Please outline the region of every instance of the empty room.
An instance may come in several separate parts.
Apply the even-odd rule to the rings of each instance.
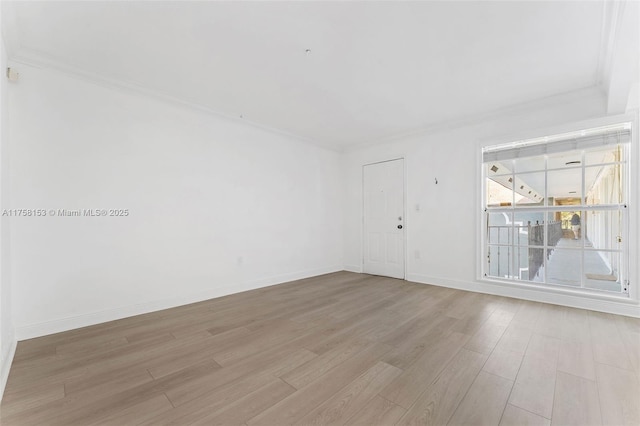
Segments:
[[[4,1],[0,1],[0,425],[231,425],[254,426],[315,425],[640,425],[640,1]]]

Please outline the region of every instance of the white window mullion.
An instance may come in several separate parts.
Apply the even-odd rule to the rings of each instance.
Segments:
[[[528,268],[530,259],[534,267],[529,269],[528,280],[538,282],[541,286],[571,288],[584,291],[614,291],[628,295],[629,245],[628,236],[629,216],[627,211],[629,176],[628,166],[629,148],[626,144],[630,139],[630,123],[618,125],[483,148],[483,176],[485,189],[491,187],[490,193],[485,190],[483,196],[487,230],[481,252],[485,256],[486,278],[496,278],[510,282],[522,282],[520,268]],[[564,238],[562,225],[555,224],[557,215],[570,230],[571,224],[566,222],[574,211],[580,214],[580,241],[569,241]],[[608,270],[615,274],[620,287],[587,280],[586,273],[603,274],[605,263]],[[599,219],[605,215],[613,215],[612,211],[622,211],[621,222],[618,226]],[[498,242],[488,239],[493,228],[489,228],[490,220],[495,222],[496,230],[508,231],[507,239],[499,231]],[[527,242],[520,245],[520,228],[516,222],[525,226],[531,221]],[[609,247],[614,239],[607,234],[619,233],[624,241],[617,245],[619,252]],[[619,190],[623,194],[617,199],[599,194],[614,194]],[[579,202],[575,205],[575,193],[579,190]],[[593,191],[593,197],[587,200],[587,190]],[[500,213],[504,214],[508,221],[504,226]],[[586,240],[589,235],[592,246],[588,246]],[[525,184],[525,191],[518,189]],[[541,192],[544,198],[538,201]],[[499,256],[493,250],[501,252]]]

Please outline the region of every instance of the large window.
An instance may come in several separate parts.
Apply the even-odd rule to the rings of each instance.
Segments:
[[[488,278],[525,283],[628,295],[628,237],[627,227],[628,155],[631,127],[628,122],[619,125],[603,127],[483,148],[484,213],[483,258],[483,275]]]

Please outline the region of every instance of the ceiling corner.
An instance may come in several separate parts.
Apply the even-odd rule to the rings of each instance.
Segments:
[[[639,12],[637,2],[624,0],[626,1],[603,2],[603,18],[599,60],[598,67],[598,82],[605,92],[607,105],[607,113],[612,114],[623,113],[626,109],[631,88],[637,76],[638,71],[638,60],[640,53],[638,25],[640,25],[638,16]]]

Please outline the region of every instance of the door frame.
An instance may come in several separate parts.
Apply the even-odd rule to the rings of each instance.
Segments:
[[[407,163],[405,155],[397,157],[364,163],[361,167],[361,183],[360,187],[361,191],[361,239],[361,245],[360,268],[361,273],[364,273],[365,247],[365,243],[364,214],[365,210],[364,201],[364,184],[364,167],[367,166],[395,161],[399,160],[403,160],[403,170],[402,174],[403,188],[403,201],[402,203],[405,232],[403,234],[403,249],[404,253],[403,260],[403,270],[404,276],[403,280],[407,281],[407,277],[408,273],[407,269],[408,247],[408,234],[406,230],[409,224],[409,219],[407,216]]]

